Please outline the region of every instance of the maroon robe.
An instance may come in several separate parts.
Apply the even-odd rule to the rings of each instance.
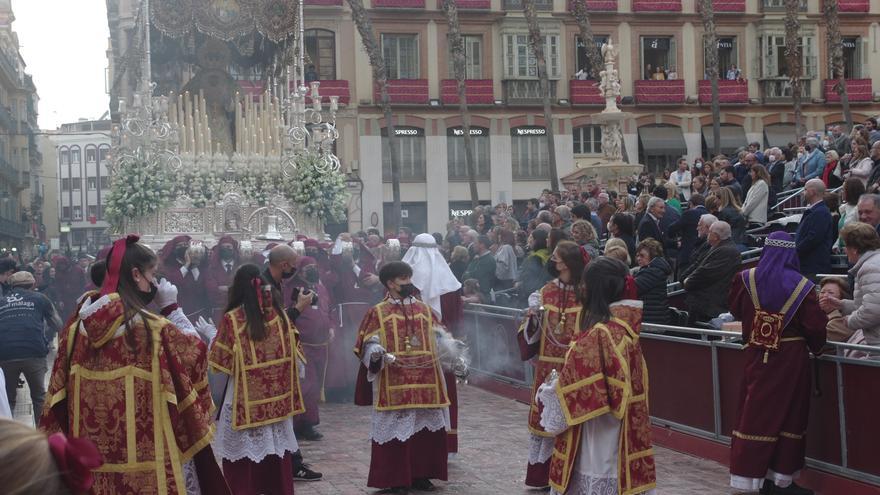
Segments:
[[[818,355],[825,343],[827,318],[819,306],[816,294],[811,289],[782,333],[778,351],[769,351],[749,345],[743,350],[746,362],[741,387],[740,404],[732,437],[730,471],[734,476],[763,479],[769,470],[791,476],[804,466],[805,442],[811,391],[811,379],[809,350]],[[742,321],[743,342],[749,342],[755,308],[741,276],[734,277],[729,296],[729,309],[736,319]]]
[[[305,287],[314,292],[318,295],[318,307],[309,306],[301,312],[295,323],[299,332],[306,361],[305,366],[305,377],[301,382],[302,393],[306,411],[294,418],[294,424],[297,429],[320,424],[319,404],[323,397],[324,382],[328,366],[328,350],[330,338],[330,329],[334,324],[331,318],[331,303],[329,293],[320,282],[314,287],[310,287],[297,276],[291,284],[285,284],[285,292],[289,291],[287,285],[301,288]]]
[[[174,238],[166,243],[162,249],[161,255],[160,268],[161,275],[178,288],[178,304],[190,320],[194,322],[201,316],[207,317],[211,316],[207,311],[208,305],[205,280],[207,271],[205,262],[200,267],[191,267],[185,276],[181,272],[182,263],[175,258],[173,250],[177,243],[192,240],[189,236],[182,235]],[[192,272],[194,268],[199,268],[199,277],[197,280]]]
[[[204,269],[205,285],[205,292],[209,308],[209,313],[215,323],[220,323],[228,302],[228,290],[232,285],[235,272],[242,263],[240,258],[239,243],[229,235],[220,238],[218,242],[211,251],[208,266]],[[224,243],[232,243],[234,251],[231,270],[226,271],[225,262],[220,258],[219,245]],[[227,287],[226,291],[220,288]]]
[[[55,292],[57,299],[56,303],[60,303],[59,311],[62,321],[66,321],[73,313],[77,306],[77,299],[85,292],[86,282],[85,272],[78,265],[71,262],[67,257],[61,256],[57,256],[53,258],[52,263],[56,270],[56,275],[53,284],[53,288]]]

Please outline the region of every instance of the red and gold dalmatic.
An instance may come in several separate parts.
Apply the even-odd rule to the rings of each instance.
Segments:
[[[656,480],[648,406],[648,377],[647,368],[638,342],[641,319],[641,308],[616,303],[611,308],[612,318],[606,323],[596,324],[580,337],[572,347],[559,374],[556,390],[568,428],[557,436],[550,467],[550,484],[557,492],[564,493],[568,487],[582,438],[582,427],[585,422],[605,414],[611,414],[621,422],[618,456],[618,494],[624,495],[644,492],[656,486]]]
[[[360,326],[354,351],[360,359],[364,343],[375,335],[380,345],[397,359],[392,366],[383,366],[379,374],[378,397],[374,408],[379,411],[406,409],[447,407],[450,403],[442,377],[442,372],[436,351],[436,339],[433,329],[433,315],[429,306],[419,301],[414,301],[410,304],[395,304],[388,299],[369,309]],[[372,396],[367,400],[362,394],[368,393],[361,382],[356,401],[359,405],[372,405]]]
[[[297,370],[296,358],[303,360],[296,330],[283,313],[278,313],[273,307],[267,310],[264,339],[255,342],[250,336],[247,326],[247,319],[244,308],[240,306],[226,313],[210,350],[209,363],[213,370],[225,373],[234,379],[235,386],[233,402],[234,412],[232,424],[234,430],[238,430],[271,424],[305,412]]]
[[[538,387],[543,383],[552,370],[561,368],[570,344],[581,332],[581,306],[577,299],[575,286],[563,284],[556,279],[546,284],[540,291],[540,305],[544,308],[540,331],[540,340],[532,345],[527,343],[525,334],[530,320],[526,319],[519,330],[518,337],[522,360],[529,360],[536,356],[534,380],[531,396],[531,403],[528,422],[530,432],[540,437],[554,437],[546,432],[540,424],[540,415],[542,407],[535,399]]]
[[[206,348],[198,337],[183,333],[166,319],[147,313],[136,315],[129,320],[126,328],[123,305],[118,293],[109,293],[96,301],[86,300],[79,320],[73,319],[62,334],[58,360],[53,370],[46,403],[41,420],[41,427],[48,431],[63,431],[69,435],[88,438],[96,444],[105,464],[94,472],[95,480],[92,492],[98,494],[186,494],[183,466],[209,445],[214,433],[212,400],[208,390]]]

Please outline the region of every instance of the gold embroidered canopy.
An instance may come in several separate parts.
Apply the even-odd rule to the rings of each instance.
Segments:
[[[150,7],[150,20],[153,27],[165,35],[174,38],[182,38],[195,30],[211,37],[227,42],[239,39],[249,35],[256,31],[272,42],[279,43],[294,35],[296,30],[297,0],[152,0]]]

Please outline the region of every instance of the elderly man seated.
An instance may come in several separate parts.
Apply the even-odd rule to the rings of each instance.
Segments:
[[[731,229],[729,223],[722,221],[716,221],[709,228],[707,239],[707,243],[711,246],[705,256],[697,262],[695,267],[682,282],[686,293],[686,303],[688,307],[690,324],[700,321],[709,321],[728,310],[728,294],[733,276],[741,270],[741,255],[731,237]]]

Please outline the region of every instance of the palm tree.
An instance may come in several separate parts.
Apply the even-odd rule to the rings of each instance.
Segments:
[[[848,97],[844,68],[843,50],[839,22],[839,9],[838,0],[823,0],[823,8],[827,25],[827,34],[828,50],[832,64],[832,70],[831,79],[836,79],[835,89],[840,97],[844,117],[848,129],[852,129],[853,120]]]
[[[785,0],[785,17],[784,21],[785,31],[785,52],[787,72],[790,82],[794,110],[796,142],[806,134],[802,111],[802,56],[799,40],[799,33],[800,23],[798,18],[801,0]]]
[[[599,79],[599,73],[603,65],[603,60],[595,40],[588,12],[586,6],[586,0],[573,0],[573,5],[574,9],[573,14],[578,25],[580,37],[584,45],[586,55],[591,67],[590,76],[593,79]]]
[[[362,0],[347,0],[352,12],[352,18],[356,25],[369,59],[372,70],[374,82],[378,87],[380,92],[380,106],[383,112],[386,126],[390,157],[393,201],[391,221],[396,231],[401,215],[400,179],[400,170],[399,157],[397,153],[398,146],[393,114],[388,93],[387,71],[381,47],[377,41],[370,19]]]
[[[711,106],[713,125],[713,148],[712,153],[714,157],[720,154],[721,127],[719,91],[719,70],[717,38],[715,26],[713,0],[700,0],[699,6],[704,28],[704,58],[706,65],[706,71],[711,83]]]
[[[529,31],[529,40],[536,62],[541,92],[543,97],[543,109],[548,147],[551,190],[555,192],[559,190],[559,179],[556,164],[551,95],[544,51],[544,40],[538,23],[535,0],[522,0],[523,8]]]
[[[448,37],[454,74],[456,79],[459,102],[459,109],[462,115],[462,123],[465,152],[465,160],[468,176],[472,208],[476,208],[479,203],[478,191],[476,181],[476,165],[473,150],[473,142],[470,133],[471,116],[468,109],[466,93],[466,57],[464,43],[461,33],[456,0],[443,0],[442,6],[449,28]]]

